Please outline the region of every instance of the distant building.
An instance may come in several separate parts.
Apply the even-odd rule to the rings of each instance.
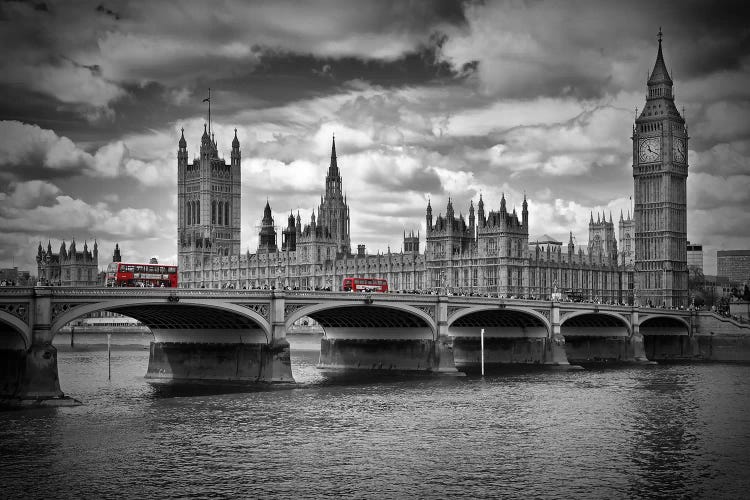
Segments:
[[[627,218],[624,218],[623,213],[620,214],[619,227],[619,239],[620,243],[619,248],[620,262],[618,263],[622,266],[633,266],[635,261],[635,241],[634,237],[635,233],[635,223],[629,210],[628,211]]]
[[[81,252],[77,250],[75,241],[73,241],[68,249],[63,241],[57,254],[52,252],[51,242],[48,242],[47,251],[43,250],[40,242],[36,259],[38,266],[38,280],[44,285],[67,286],[98,286],[99,273],[98,266],[98,244],[94,243],[93,252],[88,249],[87,243],[85,243]]]
[[[17,267],[7,268],[0,269],[0,286],[26,286],[33,285],[34,278],[27,269],[19,271]]]
[[[703,270],[703,251],[702,244],[698,244],[692,243],[692,245],[690,241],[687,242],[687,260],[688,268],[693,267],[697,269]]]
[[[705,275],[704,277],[705,281],[703,287],[704,292],[708,298],[708,302],[711,304],[715,303],[715,299],[730,297],[733,289],[735,289],[740,285],[737,283],[732,281],[727,277],[723,276]]]
[[[368,254],[364,245],[357,245],[356,255],[352,253],[349,211],[337,158],[335,141],[331,148],[331,158],[320,203],[304,225],[300,214],[291,212],[276,225],[269,199],[264,207],[255,252],[240,252],[241,164],[240,144],[236,132],[231,144],[230,163],[219,157],[217,143],[210,129],[204,128],[197,155],[190,163],[184,132],[178,140],[177,159],[178,210],[177,243],[180,288],[264,288],[339,289],[344,276],[387,278],[390,290],[450,290],[454,292],[547,298],[558,288],[584,299],[687,307],[686,216],[687,128],[673,101],[672,84],[663,58],[660,33],[657,59],[648,84],[647,104],[633,126],[634,213],[626,220],[621,216],[619,231],[627,253],[621,260],[612,215],[597,214],[596,222],[591,214],[588,245],[576,245],[571,234],[567,245],[545,235],[540,242],[529,237],[529,209],[525,195],[519,211],[508,206],[504,194],[499,201],[499,210],[485,210],[485,202],[480,194],[476,210],[472,200],[468,206],[468,218],[454,210],[454,200],[448,198],[445,213],[434,217],[430,199],[426,205],[424,247],[420,248],[419,235],[405,234],[401,252]]]
[[[741,283],[750,283],[750,250],[726,250],[724,251],[717,251],[717,272],[718,276],[728,277],[730,281]]]

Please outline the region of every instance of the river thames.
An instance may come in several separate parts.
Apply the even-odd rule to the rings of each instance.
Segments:
[[[0,430],[3,498],[145,498],[320,498],[514,498],[747,498],[750,484],[750,364],[690,364],[595,368],[578,371],[520,370],[495,373],[488,376],[446,377],[412,375],[339,377],[322,374],[315,367],[318,356],[315,339],[292,339],[292,364],[297,386],[228,393],[209,389],[189,390],[153,386],[144,380],[149,351],[141,345],[112,351],[112,381],[107,380],[107,352],[100,348],[60,349],[58,361],[62,390],[85,403],[79,407],[2,412]]]

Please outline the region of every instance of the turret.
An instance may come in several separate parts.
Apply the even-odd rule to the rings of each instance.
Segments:
[[[507,213],[506,206],[506,201],[504,196],[504,192],[503,191],[501,198],[500,210],[501,214],[505,215]]]
[[[524,228],[528,231],[528,205],[526,197],[526,195],[524,192],[524,197],[522,205],[522,224]]]
[[[212,146],[210,137],[207,130],[207,126],[208,125],[204,124],[204,132],[202,136],[201,141],[200,151],[201,157],[208,158],[211,156]]]
[[[269,252],[277,252],[277,237],[269,201],[268,199],[265,207],[259,235],[259,250]]]
[[[483,227],[486,225],[486,221],[484,207],[484,203],[482,198],[482,194],[480,192],[480,199],[478,203],[478,223],[479,227]]]
[[[428,197],[428,205],[426,211],[426,227],[428,232],[432,229],[433,221],[433,217],[430,199]]]
[[[572,232],[571,230],[569,237],[568,248],[569,262],[572,262],[572,258],[574,253],[574,246]]]
[[[237,135],[237,130],[235,127],[235,132],[234,137],[232,141],[231,158],[231,163],[232,167],[239,167],[240,161],[240,144]]]
[[[119,245],[117,242],[113,253],[112,262],[120,262],[122,261],[120,252]]]
[[[182,169],[186,166],[188,161],[187,144],[184,135],[184,127],[181,130],[181,137],[178,143],[178,169]]]
[[[449,197],[446,210],[446,217],[448,220],[449,227],[451,227],[453,219],[454,219],[454,211],[451,199]]]
[[[469,226],[472,231],[472,235],[474,234],[475,222],[475,215],[474,211],[473,200],[470,201],[469,214]]]

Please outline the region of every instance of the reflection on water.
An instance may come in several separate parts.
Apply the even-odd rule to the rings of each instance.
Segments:
[[[242,391],[150,385],[144,381],[148,352],[142,349],[112,352],[112,381],[107,381],[107,351],[59,352],[59,369],[63,390],[86,403],[81,407],[0,413],[1,466],[5,497],[76,497],[149,496],[153,497],[218,496],[277,498],[299,497],[462,498],[510,497],[619,498],[692,497],[735,498],[745,496],[750,484],[746,471],[750,468],[750,365],[685,365],[607,368],[572,372],[537,370],[503,370],[486,376],[442,377],[403,374],[386,376],[363,373],[348,377],[326,375],[315,369],[318,352],[293,350],[292,359],[296,387],[260,387]]]

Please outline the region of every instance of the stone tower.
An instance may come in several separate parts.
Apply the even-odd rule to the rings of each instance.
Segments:
[[[608,222],[604,213],[600,215],[598,213],[596,222],[594,222],[592,213],[590,217],[589,230],[589,253],[594,263],[603,263],[609,265],[617,265],[617,243],[615,235],[614,225],[611,214]]]
[[[634,265],[634,257],[635,253],[634,244],[634,222],[628,209],[627,219],[624,217],[621,211],[618,228],[619,226],[619,239],[621,246],[619,254],[619,263],[621,266],[630,267]]]
[[[277,242],[277,232],[274,224],[274,220],[268,199],[267,201],[262,221],[260,226],[258,252],[272,253],[278,251]]]
[[[640,303],[658,306],[687,306],[687,265],[686,242],[686,183],[688,172],[688,135],[685,121],[675,106],[673,91],[673,82],[669,75],[662,53],[662,34],[660,29],[658,36],[658,52],[655,64],[647,84],[648,92],[645,106],[633,126],[633,157],[636,291]]]
[[[180,287],[200,287],[204,280],[203,269],[210,268],[211,258],[240,254],[241,197],[240,188],[241,184],[240,147],[236,129],[231,150],[231,164],[226,164],[224,159],[219,157],[217,145],[204,126],[204,132],[201,139],[200,156],[194,159],[192,164],[188,163],[187,144],[183,133],[178,144],[178,262]]]
[[[326,178],[326,190],[318,211],[318,225],[328,230],[336,242],[337,253],[341,255],[351,255],[349,208],[342,190],[342,180],[337,163],[335,137],[332,142],[331,158]]]

